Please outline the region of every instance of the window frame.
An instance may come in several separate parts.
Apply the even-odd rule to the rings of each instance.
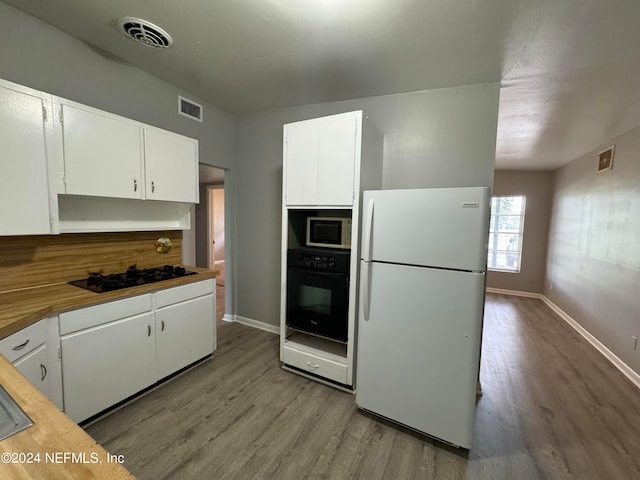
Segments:
[[[526,195],[493,195],[491,199],[490,217],[489,224],[489,233],[488,238],[491,238],[492,234],[496,235],[513,233],[518,235],[517,256],[515,264],[517,268],[503,268],[490,266],[490,260],[492,255],[496,255],[503,253],[508,255],[511,251],[502,249],[494,249],[489,241],[487,247],[487,270],[492,271],[508,273],[520,273],[522,268],[522,256],[524,233],[524,228],[526,212]],[[520,214],[514,214],[510,213],[502,214],[498,213],[494,215],[493,206],[495,198],[521,198],[522,206]],[[519,232],[494,230],[495,226],[500,225],[499,217],[519,217]]]

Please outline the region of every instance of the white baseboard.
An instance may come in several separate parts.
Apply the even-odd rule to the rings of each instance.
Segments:
[[[260,321],[237,315],[233,315],[233,321],[262,330],[279,335],[280,333],[280,327]]]
[[[624,375],[640,390],[640,375],[625,363],[574,319],[543,294],[499,289],[488,287],[486,291],[492,293],[496,293],[508,295],[528,297],[541,299],[550,309],[573,328],[620,371]]]
[[[491,287],[487,287],[486,290],[487,292],[492,293],[523,297],[543,299],[543,295],[539,293],[511,290],[495,288]]]
[[[233,322],[234,320],[232,315],[225,313],[223,316],[222,321],[227,322]]]
[[[544,295],[541,299],[559,316],[572,327],[584,338],[590,343],[638,388],[640,389],[640,375],[625,363],[580,324]]]

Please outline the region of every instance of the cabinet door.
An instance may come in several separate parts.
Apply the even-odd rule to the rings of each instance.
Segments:
[[[286,172],[285,181],[285,200],[287,205],[317,205],[318,157],[318,122],[303,122],[298,123],[285,125],[285,134],[284,159]]]
[[[2,145],[2,165],[3,171],[0,179],[0,235],[46,234],[50,233],[49,201],[45,140],[43,103],[42,99],[4,88],[0,88],[0,145]]]
[[[16,361],[14,365],[30,382],[57,405],[62,410],[61,396],[58,391],[61,380],[56,365],[52,365],[50,348],[45,343],[33,351]]]
[[[107,114],[101,114],[67,105],[63,105],[63,137],[64,159],[66,194],[137,199],[143,198],[142,172],[142,153],[141,126]]]
[[[328,117],[319,124],[318,133],[317,205],[352,205],[354,200],[354,176],[356,144],[356,117],[340,115],[332,117]]]
[[[141,315],[106,324],[65,336],[61,338],[63,387],[65,407],[65,413],[75,421],[80,422],[130,396],[154,383],[155,331],[153,320],[153,313],[149,312]]]
[[[215,301],[213,295],[207,295],[159,309],[156,312],[156,334],[157,378],[161,379],[213,352],[215,315]]]
[[[167,132],[144,128],[146,192],[146,199],[191,203],[198,203],[198,140]]]

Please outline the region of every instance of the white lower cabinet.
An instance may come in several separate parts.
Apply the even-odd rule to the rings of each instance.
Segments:
[[[78,423],[85,420],[150,386],[171,374],[212,353],[215,348],[215,297],[213,293],[213,278],[202,281],[158,291],[158,292],[105,303],[60,314],[63,389],[66,414]]]
[[[145,388],[155,382],[154,369],[155,342],[153,312],[148,312],[136,316],[123,319],[71,334],[61,338],[63,365],[62,371],[66,414],[77,422],[84,420]],[[106,303],[102,308],[109,308]]]
[[[212,353],[215,347],[215,329],[214,325],[215,311],[215,301],[213,293],[213,281],[205,281],[198,284],[188,285],[157,293],[156,328],[156,368],[158,379],[163,378],[192,363]],[[169,297],[176,297],[177,292],[180,297],[188,299],[166,306],[161,306],[167,301],[171,301]]]
[[[58,331],[58,317],[52,317],[41,320],[0,341],[0,353],[6,357],[29,381],[52,401],[59,409],[63,410],[63,399],[61,369],[60,361],[58,357],[59,338]]]
[[[55,359],[50,357],[57,357],[57,349],[44,344],[33,351],[16,361],[14,365],[27,379],[58,406],[59,409],[63,410],[62,397],[62,390],[60,368],[59,362]]]

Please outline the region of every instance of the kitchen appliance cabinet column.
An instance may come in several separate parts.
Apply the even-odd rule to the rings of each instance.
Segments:
[[[383,135],[361,110],[283,125],[283,177],[280,330],[280,359],[284,368],[350,391],[355,387],[355,359],[360,212],[361,192],[365,190],[380,189],[382,184]],[[338,342],[298,331],[287,326],[288,252],[290,248],[305,246],[307,216],[352,218],[352,233],[349,264],[347,342]],[[322,249],[318,247],[318,255],[322,255]]]
[[[50,206],[47,161],[46,133],[51,130],[51,115],[50,100],[46,102],[41,98],[8,88],[4,88],[0,83],[0,145],[2,145],[2,163],[3,171],[0,177],[0,235],[50,234],[51,230]]]

